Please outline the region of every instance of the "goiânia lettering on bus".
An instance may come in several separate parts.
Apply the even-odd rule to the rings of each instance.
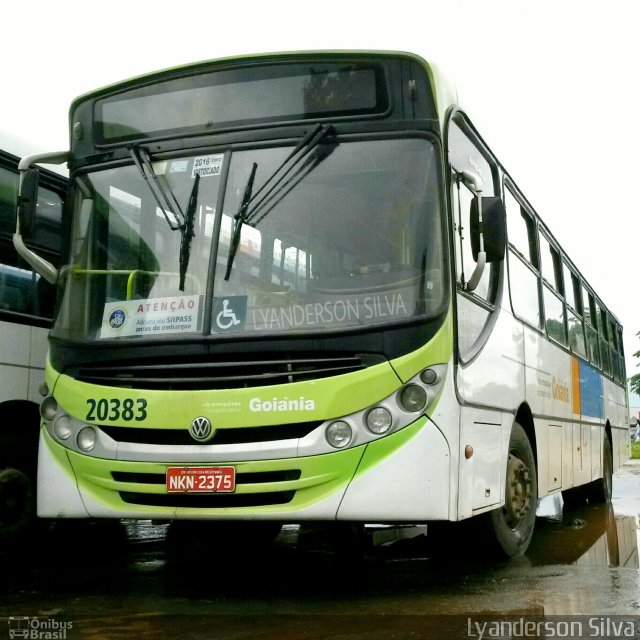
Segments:
[[[273,412],[296,411],[311,411],[315,410],[315,401],[312,399],[307,399],[301,396],[299,398],[289,399],[288,397],[280,398],[275,397],[269,400],[265,400],[255,397],[250,399],[249,404],[250,411],[255,412]]]

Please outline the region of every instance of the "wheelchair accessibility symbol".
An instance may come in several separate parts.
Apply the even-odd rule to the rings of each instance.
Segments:
[[[246,296],[229,296],[231,297],[215,298],[213,313],[214,323],[214,329],[218,332],[228,332],[242,329],[244,325],[246,316],[247,302]]]

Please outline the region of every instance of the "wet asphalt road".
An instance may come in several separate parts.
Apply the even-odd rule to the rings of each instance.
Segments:
[[[228,541],[202,522],[196,529],[143,522],[59,522],[44,532],[29,553],[0,554],[0,639],[25,637],[67,640],[78,638],[309,638],[470,638],[469,620],[488,615],[542,616],[582,615],[593,616],[623,615],[640,623],[640,582],[638,547],[638,519],[640,512],[640,460],[626,465],[614,479],[613,506],[594,505],[563,512],[561,496],[547,498],[540,504],[533,543],[525,557],[499,564],[475,552],[464,538],[436,544],[417,530],[369,530],[367,540],[345,543],[344,532],[286,526],[271,547],[241,546],[242,552],[230,551]],[[41,636],[26,636],[36,629]]]

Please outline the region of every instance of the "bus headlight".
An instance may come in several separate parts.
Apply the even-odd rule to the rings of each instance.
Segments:
[[[339,449],[346,447],[351,442],[352,436],[352,430],[349,424],[344,421],[337,421],[330,424],[326,429],[325,436],[328,443],[333,447]]]
[[[389,431],[393,423],[393,419],[390,411],[383,407],[377,407],[372,409],[367,413],[365,422],[368,430],[377,435],[382,435]]]
[[[73,422],[69,416],[64,414],[57,418],[54,424],[53,428],[55,435],[59,440],[63,441],[69,439],[72,433]]]
[[[427,403],[427,393],[423,388],[415,384],[409,384],[400,391],[399,398],[399,402],[403,409],[409,412],[418,412],[423,410]]]
[[[88,426],[81,429],[78,433],[76,438],[76,442],[79,448],[83,451],[87,452],[91,451],[94,447],[96,443],[97,439],[97,433],[93,427]]]
[[[51,396],[46,397],[40,405],[40,413],[42,417],[46,420],[51,421],[56,415],[58,407],[56,400]]]
[[[388,391],[389,395],[355,412],[330,418],[321,424],[309,434],[299,440],[298,455],[317,455],[371,444],[378,440],[392,436],[403,429],[419,421],[424,425],[433,416],[435,408],[449,378],[447,374],[448,364],[436,363],[423,368],[408,379]],[[101,448],[108,435],[100,431],[100,440],[96,446]]]

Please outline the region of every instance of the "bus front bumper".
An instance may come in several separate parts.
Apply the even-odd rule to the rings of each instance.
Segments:
[[[449,519],[450,455],[446,440],[434,423],[424,416],[413,424],[390,436],[368,444],[328,454],[295,458],[224,463],[235,467],[237,489],[231,494],[183,494],[167,493],[165,480],[168,467],[175,466],[169,461],[161,463],[100,459],[69,450],[54,441],[45,429],[41,429],[38,472],[38,516],[46,518],[95,518],[247,520],[267,519],[288,522],[312,520],[337,520],[371,522],[418,522]]]

